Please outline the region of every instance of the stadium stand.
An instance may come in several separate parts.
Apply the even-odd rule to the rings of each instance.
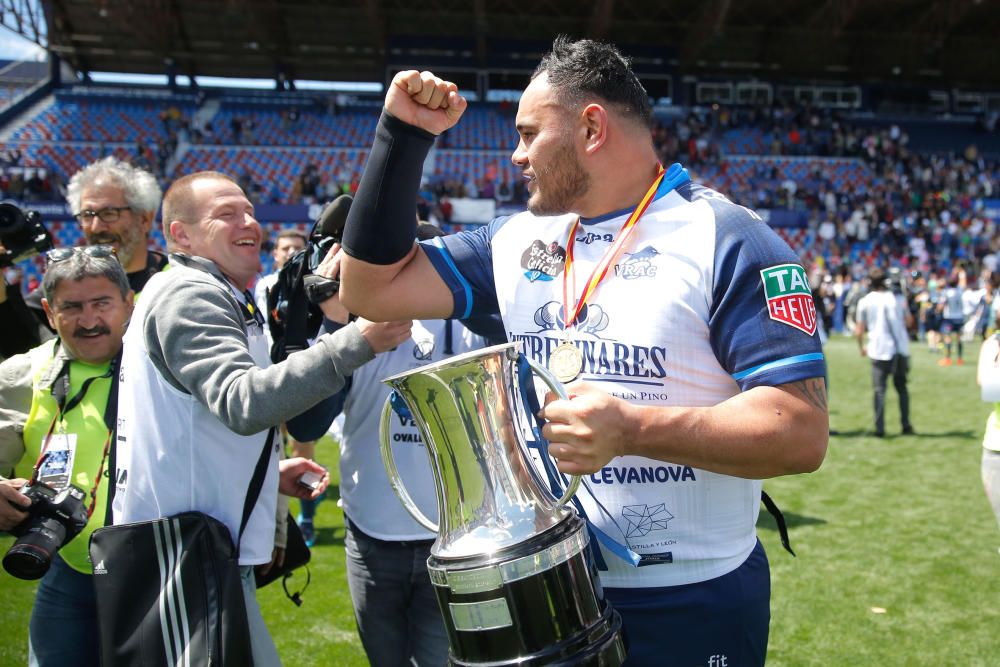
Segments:
[[[805,262],[819,262],[830,271],[849,264],[860,268],[877,261],[946,272],[964,260],[978,261],[995,251],[994,224],[975,203],[1000,194],[1000,144],[995,125],[985,121],[902,117],[882,120],[865,111],[849,114],[800,105],[782,104],[770,106],[718,106],[658,109],[653,132],[662,160],[687,165],[695,179],[723,192],[738,203],[760,210]],[[0,158],[2,196],[26,201],[61,201],[65,180],[80,167],[109,153],[150,167],[167,184],[174,176],[202,169],[217,169],[235,176],[258,204],[318,204],[356,188],[380,108],[376,100],[354,100],[349,104],[333,104],[326,98],[296,93],[218,93],[176,96],[163,89],[77,86],[57,93],[11,135]],[[521,203],[527,194],[509,155],[516,142],[511,104],[473,103],[463,122],[440,138],[425,167],[424,202],[428,216],[447,224],[442,198],[493,197],[499,206]],[[80,235],[71,223],[54,223],[60,243],[78,243]]]
[[[193,106],[172,102],[166,105],[162,101],[97,97],[75,92],[57,92],[52,104],[10,137],[14,141],[39,141],[154,142],[169,138],[169,127],[162,117],[170,108],[180,106],[182,113],[191,113]]]
[[[5,84],[0,86],[0,110],[8,106],[25,92],[26,88],[22,86]]]
[[[336,115],[330,115],[326,111],[313,109],[301,110],[296,108],[276,110],[249,109],[244,105],[224,103],[219,113],[212,118],[212,123],[223,140],[217,143],[238,145],[243,144],[265,146],[352,147],[365,146],[372,135],[378,118],[378,109],[361,108],[344,110]]]

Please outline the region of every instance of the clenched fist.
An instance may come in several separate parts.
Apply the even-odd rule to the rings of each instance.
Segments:
[[[387,112],[398,119],[437,135],[452,127],[457,123],[467,106],[465,98],[458,94],[457,84],[442,79],[427,71],[408,70],[397,73],[393,79],[386,96],[385,107]]]

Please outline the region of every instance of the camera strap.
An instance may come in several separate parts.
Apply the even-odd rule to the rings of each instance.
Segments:
[[[51,393],[57,404],[58,408],[57,417],[61,417],[79,405],[82,401],[93,382],[99,379],[105,379],[113,376],[116,364],[113,360],[104,374],[86,379],[79,391],[67,401],[67,397],[70,389],[70,367],[71,361],[67,359],[52,385]]]
[[[108,475],[113,477],[117,475],[116,451],[117,445],[117,422],[119,383],[120,379],[117,372],[120,367],[123,351],[122,347],[111,364],[112,381],[104,414],[104,421],[109,433],[110,449],[106,449]],[[117,489],[116,480],[112,479],[109,483],[107,494],[104,526],[112,525],[113,521],[112,503]]]
[[[250,482],[244,504],[239,531],[236,542],[236,554],[237,560],[240,552],[242,536],[255,507],[269,467],[270,455],[276,433],[276,427],[271,427],[268,432],[263,449],[256,464],[254,472]]]
[[[113,378],[104,414],[104,420],[108,433],[104,445],[100,464],[91,490],[87,515],[89,519],[95,509],[97,492],[104,474],[105,466],[111,453],[109,469],[114,469],[114,454],[111,447],[115,433],[115,423],[117,419],[117,403],[118,383],[114,377],[121,358],[121,349],[118,354],[109,364],[107,371],[99,376],[94,376],[85,380],[79,391],[67,401],[70,385],[70,360],[65,361],[52,386],[51,393],[57,404],[57,410],[42,441],[42,447],[33,469],[31,483],[36,483],[56,426],[63,416],[81,403],[93,382],[99,379]],[[111,503],[114,489],[113,484],[109,489],[105,522],[109,524]]]

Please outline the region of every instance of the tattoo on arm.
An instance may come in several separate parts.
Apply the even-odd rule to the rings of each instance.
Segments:
[[[791,388],[804,399],[813,406],[825,411],[828,409],[827,402],[826,384],[823,378],[811,378],[806,380],[794,382],[787,385]]]

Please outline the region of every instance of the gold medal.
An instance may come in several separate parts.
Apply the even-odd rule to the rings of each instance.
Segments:
[[[568,341],[564,341],[555,348],[549,357],[548,368],[560,382],[567,383],[576,379],[582,369],[583,357],[580,349]]]
[[[563,275],[563,304],[562,308],[563,326],[567,338],[571,335],[570,331],[587,302],[611,268],[643,214],[654,199],[665,174],[662,165],[657,165],[657,175],[640,202],[627,218],[615,240],[605,252],[594,267],[583,292],[573,307],[571,298],[576,292],[574,264],[574,243],[577,229],[581,223],[579,215],[570,227],[566,243],[566,256]],[[548,367],[555,377],[564,384],[577,378],[583,368],[583,355],[579,348],[567,340],[558,345],[549,358]]]

